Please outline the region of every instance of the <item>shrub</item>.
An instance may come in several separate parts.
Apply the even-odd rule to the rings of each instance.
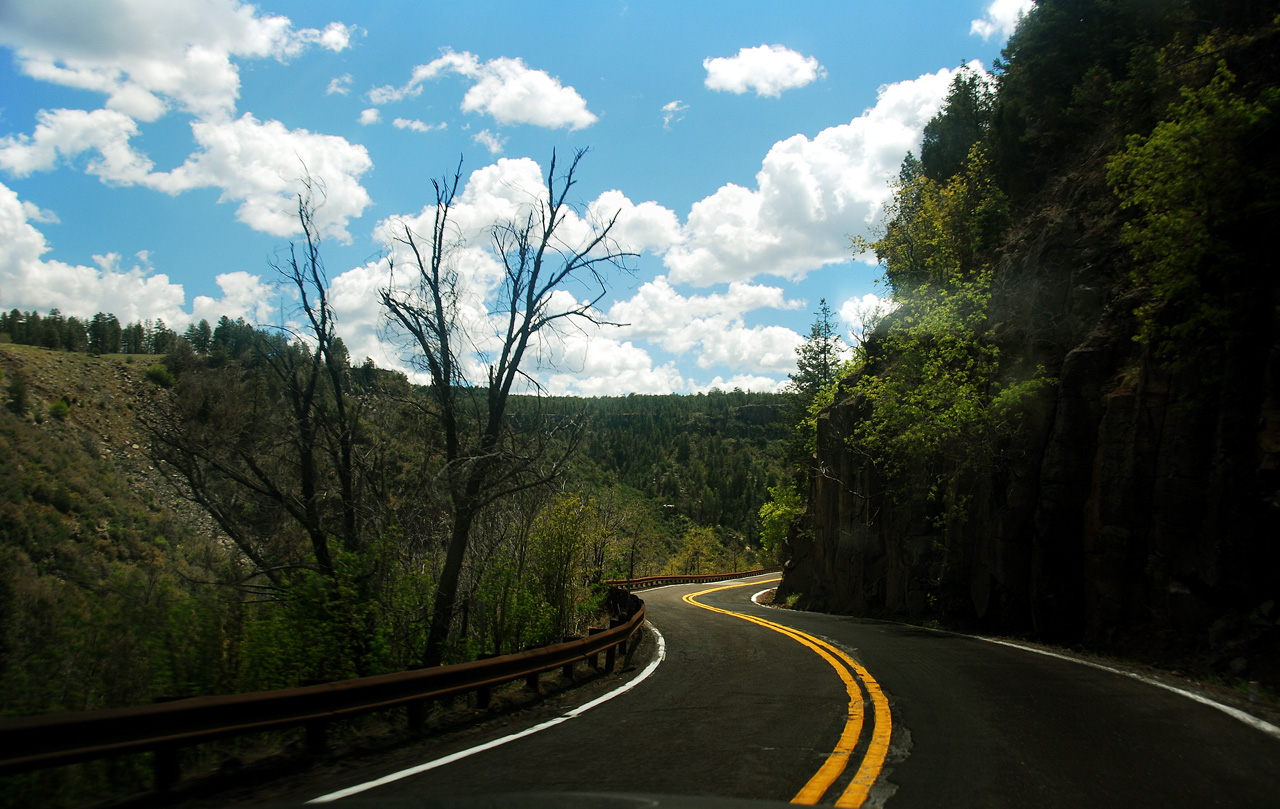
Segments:
[[[171,387],[175,384],[176,380],[172,373],[162,364],[157,363],[149,366],[146,372],[146,378],[165,388]]]
[[[48,410],[49,416],[59,421],[64,421],[70,413],[70,407],[65,399],[59,399],[49,405]]]

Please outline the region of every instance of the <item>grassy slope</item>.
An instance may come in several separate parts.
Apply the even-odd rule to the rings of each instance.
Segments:
[[[0,366],[5,374],[4,389],[17,373],[28,380],[30,408],[25,414],[0,413],[0,590],[0,711],[11,715],[135,704],[159,696],[216,687],[218,665],[208,674],[194,673],[180,622],[201,619],[191,612],[185,578],[197,577],[215,546],[201,536],[208,519],[186,510],[150,465],[136,414],[146,409],[156,386],[145,379],[146,358],[96,357],[0,344]],[[48,416],[49,405],[62,398],[71,405],[65,420]]]

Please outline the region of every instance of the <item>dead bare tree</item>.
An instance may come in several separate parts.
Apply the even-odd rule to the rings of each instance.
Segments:
[[[561,473],[577,442],[578,424],[572,420],[534,420],[535,429],[512,430],[508,418],[509,398],[522,382],[539,392],[540,387],[524,366],[530,354],[567,328],[602,324],[595,307],[606,294],[608,272],[623,268],[635,254],[623,251],[612,236],[618,217],[593,224],[589,235],[576,244],[561,237],[568,217],[577,212],[568,200],[583,151],[576,152],[567,170],[559,176],[554,152],[544,187],[523,219],[499,223],[492,229],[492,250],[505,271],[499,293],[486,304],[486,324],[492,324],[499,345],[490,353],[476,350],[485,341],[460,315],[461,280],[453,260],[463,240],[451,219],[461,177],[461,165],[452,177],[432,182],[436,197],[432,233],[424,239],[404,223],[393,238],[408,255],[408,277],[399,281],[393,248],[391,282],[380,292],[391,332],[409,349],[412,362],[430,377],[431,414],[443,437],[443,471],[452,511],[452,524],[443,568],[436,589],[432,618],[423,659],[425,665],[441,664],[449,637],[469,535],[478,512],[496,500],[551,481]],[[588,289],[587,298],[556,296],[567,289]],[[467,366],[483,365],[483,379],[468,379]]]
[[[256,330],[250,350],[224,369],[195,362],[181,374],[164,415],[149,422],[153,458],[178,484],[180,493],[205,508],[242,552],[258,576],[265,576],[275,590],[283,587],[280,571],[311,566],[332,585],[335,578],[334,549],[358,553],[363,547],[364,520],[357,440],[362,415],[350,394],[348,358],[336,331],[315,217],[324,193],[306,176],[296,211],[303,235],[273,267],[297,295],[301,329],[274,334]],[[310,560],[285,547],[276,535],[289,524],[302,531],[310,546]]]

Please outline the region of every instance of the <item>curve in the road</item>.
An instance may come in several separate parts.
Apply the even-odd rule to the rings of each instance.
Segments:
[[[713,587],[683,596],[682,601],[696,607],[745,620],[785,635],[812,650],[834,668],[844,683],[849,697],[848,719],[836,747],[818,771],[794,797],[791,803],[812,805],[818,803],[844,772],[863,734],[865,702],[870,702],[873,710],[871,735],[857,772],[834,803],[838,807],[862,807],[883,768],[888,751],[892,728],[888,702],[878,684],[868,671],[839,649],[814,636],[761,618],[711,606],[697,601],[697,597],[721,590],[773,582],[781,578]]]
[[[661,633],[650,623],[646,621],[645,625],[654,635],[657,642],[657,651],[653,659],[640,674],[619,687],[555,718],[518,732],[369,781],[326,794],[307,801],[308,804],[328,803],[357,794],[434,769],[537,733],[567,721],[630,690],[649,677],[665,659],[665,641]]]

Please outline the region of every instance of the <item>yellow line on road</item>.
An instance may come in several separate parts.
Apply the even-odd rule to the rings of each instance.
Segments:
[[[808,647],[829,663],[843,679],[850,700],[847,721],[835,748],[818,771],[790,802],[798,804],[816,804],[844,771],[860,737],[864,720],[863,699],[858,680],[862,682],[870,697],[874,713],[874,723],[872,735],[858,771],[835,803],[838,807],[861,807],[882,770],[887,755],[891,731],[890,709],[882,691],[868,671],[834,646],[804,632],[757,617],[709,606],[694,600],[699,596],[725,589],[779,581],[781,577],[768,580],[719,586],[686,595],[681,599],[692,606],[742,619],[776,631]]]

